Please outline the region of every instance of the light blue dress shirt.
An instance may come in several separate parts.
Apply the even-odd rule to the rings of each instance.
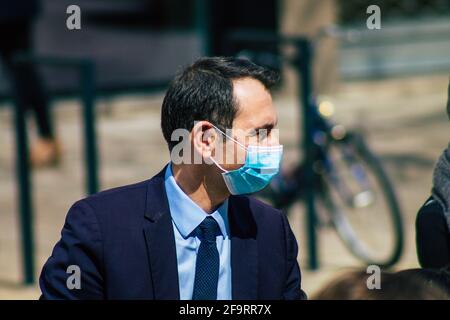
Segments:
[[[220,259],[220,264],[217,297],[218,300],[231,300],[232,296],[231,292],[231,265],[230,260],[231,245],[228,218],[228,200],[225,200],[213,213],[208,214],[187,196],[177,184],[172,173],[171,163],[168,164],[165,174],[165,187],[169,204],[175,238],[178,270],[180,300],[191,300],[192,298],[194,285],[196,260],[198,250],[201,242],[199,238],[191,234],[202,221],[208,216],[212,216],[217,222],[221,231],[221,235],[217,236],[216,241]]]

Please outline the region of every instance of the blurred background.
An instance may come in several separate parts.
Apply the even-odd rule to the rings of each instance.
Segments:
[[[446,0],[365,1],[361,0],[214,0],[69,0],[17,1],[17,5],[0,1],[0,299],[35,299],[40,296],[36,280],[58,237],[71,204],[88,193],[148,179],[159,171],[170,159],[160,128],[160,109],[166,85],[180,68],[204,55],[244,55],[281,72],[282,82],[274,92],[274,100],[279,112],[280,139],[285,146],[284,171],[288,172],[305,158],[305,101],[314,96],[321,117],[330,123],[337,123],[347,132],[357,132],[382,165],[395,193],[395,204],[401,213],[403,247],[397,261],[391,266],[394,270],[417,267],[414,224],[417,211],[430,194],[434,163],[449,142],[448,120],[445,109],[450,70],[450,3]],[[338,273],[350,267],[363,266],[368,262],[357,257],[339,238],[335,228],[316,228],[316,257],[311,261],[311,227],[303,201],[293,201],[286,210],[299,244],[299,261],[303,271],[303,288],[310,295]],[[388,246],[384,240],[391,236],[379,216],[390,214],[388,208],[368,211],[358,226],[365,237],[381,246]],[[367,27],[367,6],[377,4],[381,11],[381,28],[372,30]],[[75,3],[81,10],[81,30],[68,30],[66,20],[72,15],[65,10]],[[283,37],[302,39],[309,56],[293,43],[284,46]],[[235,41],[233,34],[249,33],[253,41]],[[309,70],[310,88],[301,85],[305,70]],[[308,64],[296,63],[296,57]]]

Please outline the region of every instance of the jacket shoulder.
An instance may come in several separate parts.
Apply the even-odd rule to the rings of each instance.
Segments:
[[[103,220],[107,216],[112,218],[115,217],[120,218],[123,212],[127,212],[129,218],[135,213],[140,213],[144,211],[145,207],[147,190],[148,184],[150,180],[146,180],[141,182],[114,188],[105,190],[95,194],[86,197],[75,202],[71,207],[79,207],[96,217],[99,222]]]
[[[105,203],[105,202],[114,201],[115,199],[124,200],[128,198],[134,194],[141,194],[146,191],[148,184],[150,180],[145,180],[145,181],[109,189],[90,195],[78,201],[87,202],[89,205],[94,206]]]

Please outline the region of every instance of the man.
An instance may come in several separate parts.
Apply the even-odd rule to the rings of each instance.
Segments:
[[[40,285],[44,299],[236,299],[300,299],[305,297],[301,287],[301,277],[297,259],[297,243],[286,218],[281,212],[251,197],[242,195],[258,191],[266,186],[278,169],[283,148],[278,144],[275,128],[277,117],[268,88],[278,79],[273,73],[246,60],[216,57],[200,59],[180,73],[169,86],[162,106],[161,127],[171,153],[171,162],[159,173],[149,180],[133,185],[102,192],[75,203],[68,213],[61,239],[41,272]],[[81,280],[77,283],[77,270]]]

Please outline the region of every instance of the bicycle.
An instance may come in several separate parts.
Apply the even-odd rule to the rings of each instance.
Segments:
[[[309,104],[304,110],[305,124],[305,156],[303,161],[290,170],[284,170],[273,179],[268,187],[257,194],[289,214],[291,207],[299,200],[304,200],[307,193],[311,191],[310,199],[315,199],[311,210],[310,225],[312,229],[327,226],[333,227],[345,245],[353,255],[369,265],[374,264],[384,267],[390,267],[400,260],[403,249],[403,224],[401,211],[393,186],[380,161],[367,145],[362,134],[347,129],[342,125],[333,123],[320,112],[313,95],[308,96],[308,92],[303,92],[303,104]],[[279,66],[281,61],[293,66],[300,73],[304,71],[302,91],[312,91],[310,66],[311,62],[308,56],[309,41],[302,37],[281,37],[253,32],[247,33],[234,32],[229,39],[246,43],[265,43],[283,45],[294,45],[298,50],[290,55],[275,55],[271,52],[259,52],[260,57],[270,66]],[[245,55],[258,63],[258,52],[247,50],[241,50]],[[315,242],[309,253],[315,256]],[[310,265],[315,269],[315,262]],[[383,214],[388,216],[381,219]],[[375,236],[371,234],[374,230]]]

